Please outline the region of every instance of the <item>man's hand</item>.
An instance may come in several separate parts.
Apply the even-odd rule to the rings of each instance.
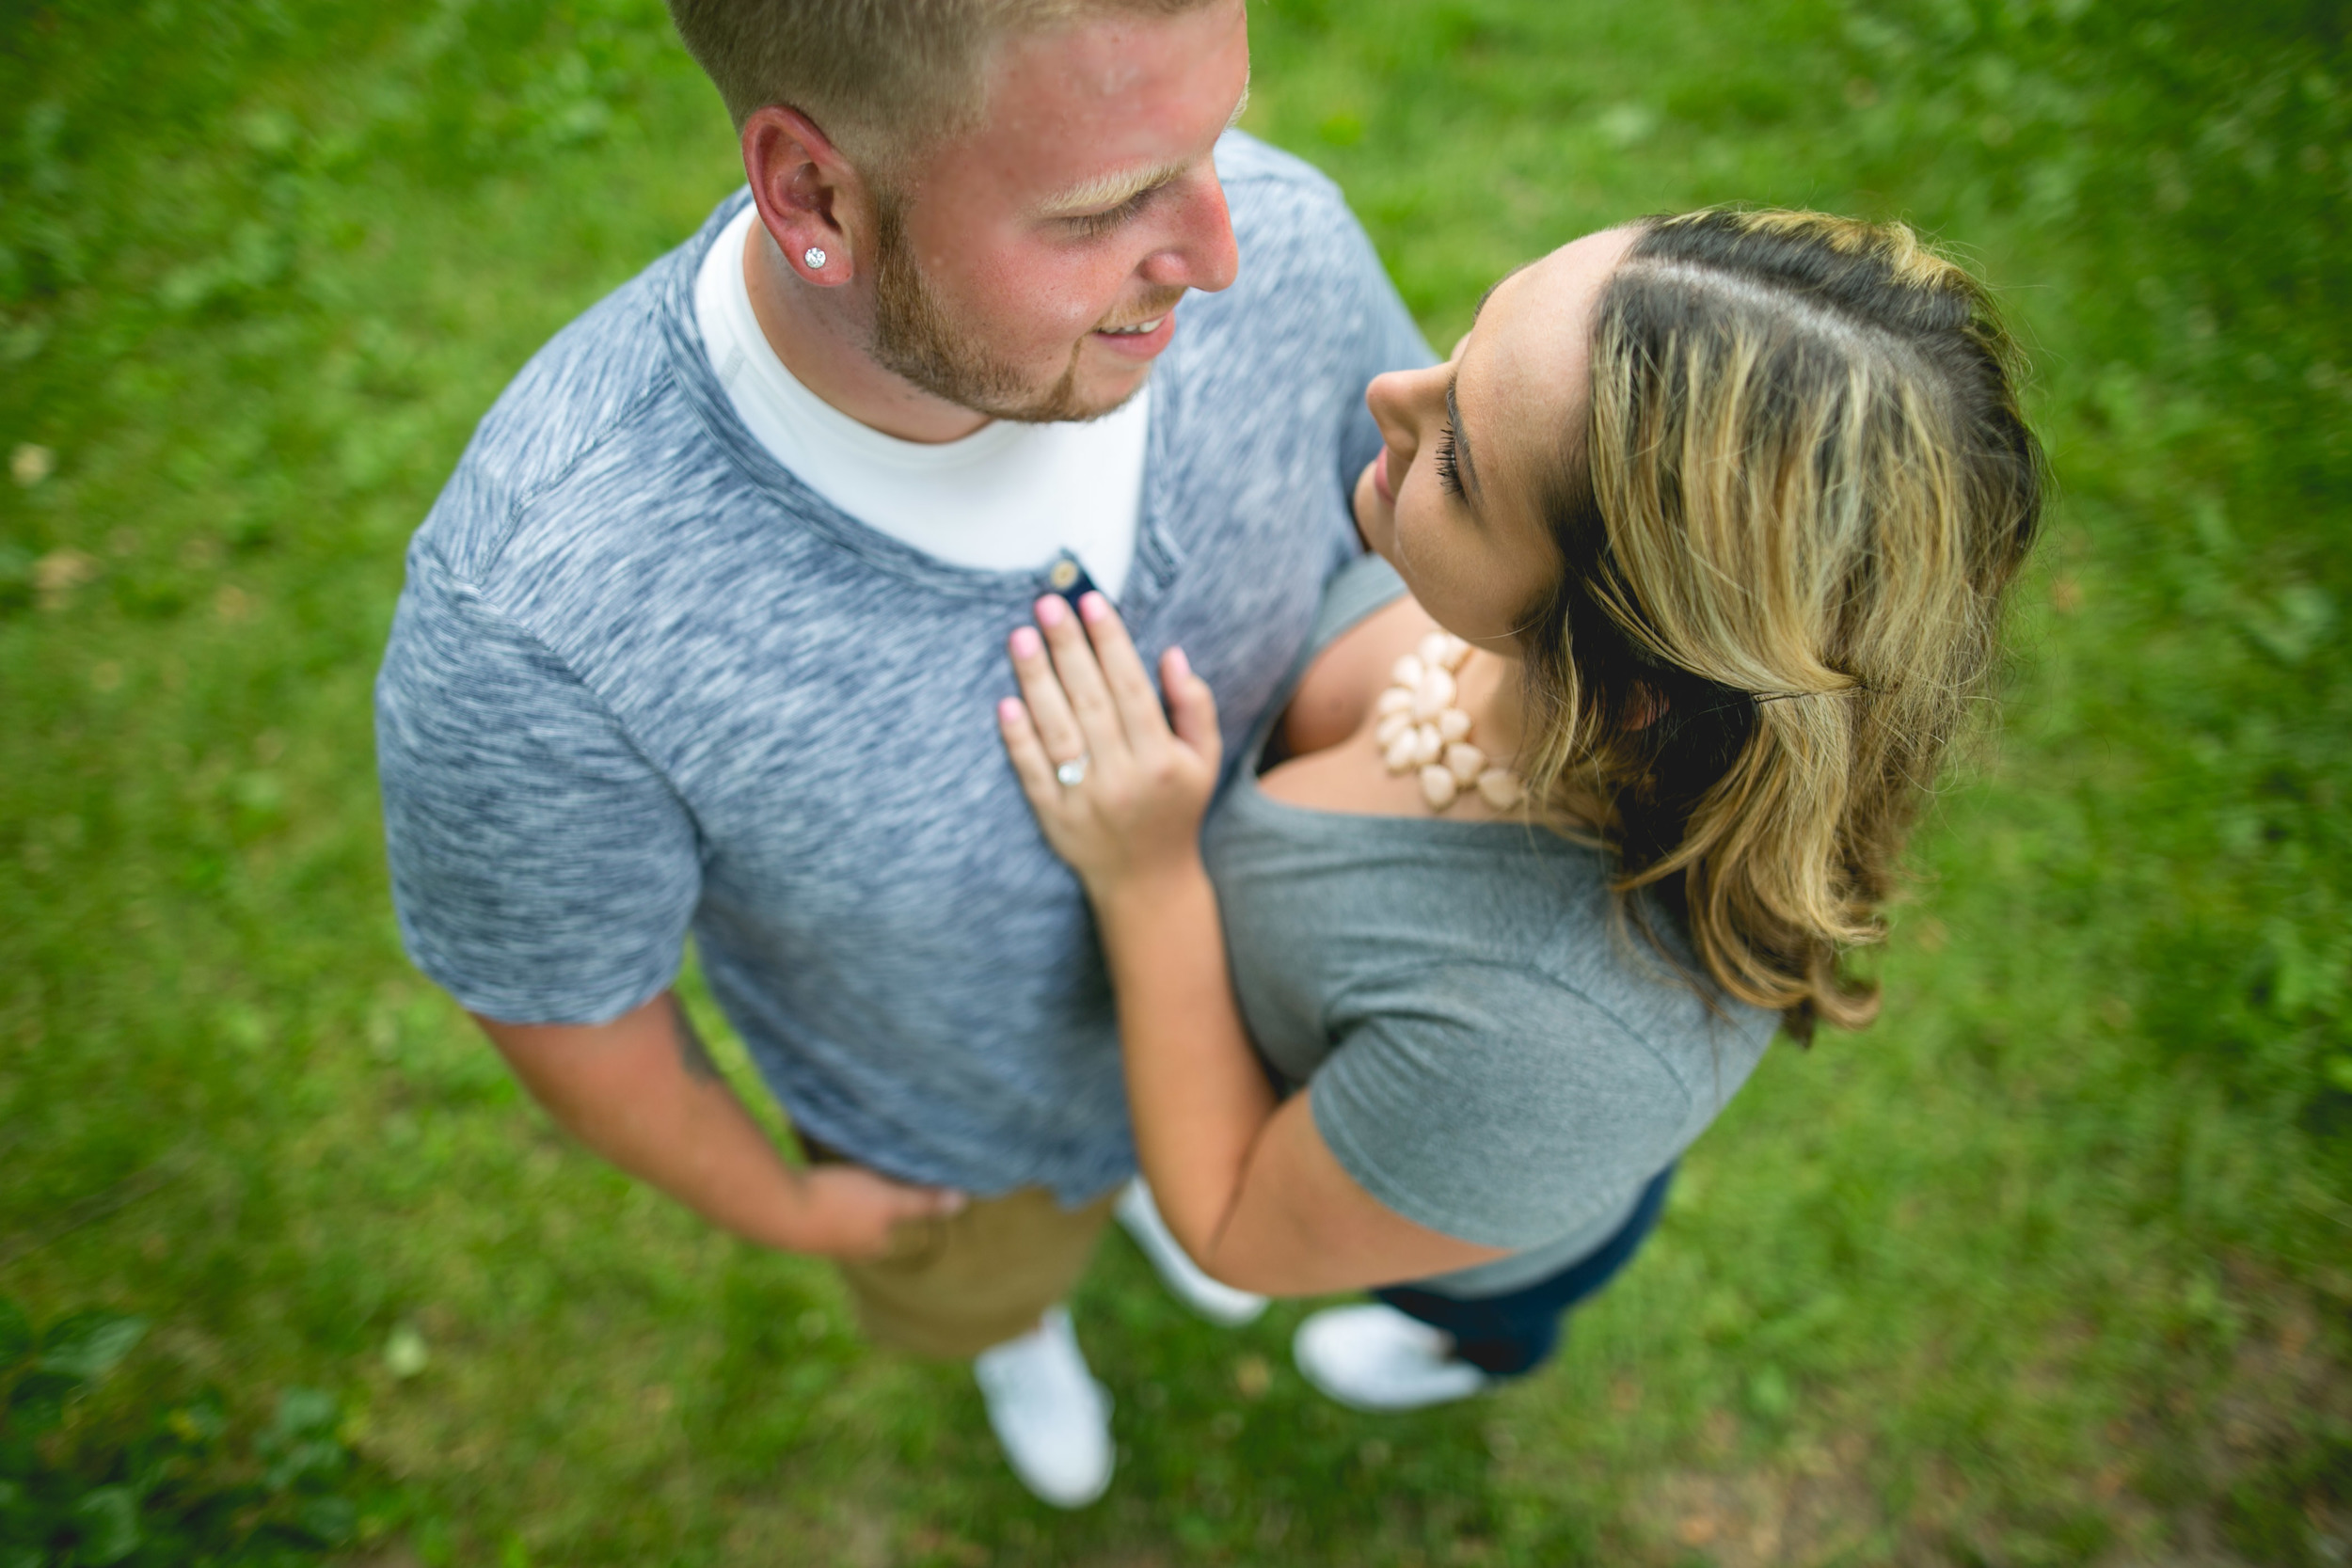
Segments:
[[[800,1173],[806,1209],[803,1223],[803,1240],[794,1250],[851,1261],[878,1259],[888,1250],[898,1224],[952,1214],[964,1208],[963,1194],[901,1183],[859,1165],[823,1164]]]
[[[787,1163],[727,1086],[674,993],[666,993],[619,1018],[599,1025],[516,1025],[475,1016],[528,1088],[569,1132],[622,1169],[647,1180],[720,1227],[761,1245],[852,1260],[878,1257],[887,1250],[896,1224],[956,1212],[966,1201],[960,1192],[901,1183],[858,1166],[835,1164],[798,1171]]]

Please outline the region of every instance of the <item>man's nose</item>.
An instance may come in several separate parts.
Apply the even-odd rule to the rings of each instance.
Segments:
[[[1152,284],[1214,293],[1231,286],[1238,271],[1237,245],[1221,185],[1212,168],[1187,184],[1174,212],[1179,230],[1170,242],[1146,259],[1141,275]]]

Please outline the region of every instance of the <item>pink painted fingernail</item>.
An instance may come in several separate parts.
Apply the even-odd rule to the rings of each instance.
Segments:
[[[1109,615],[1109,607],[1105,598],[1098,592],[1090,592],[1080,597],[1079,610],[1082,616],[1089,625],[1098,624]]]
[[[1051,595],[1039,599],[1036,609],[1036,616],[1041,625],[1050,627],[1057,626],[1063,624],[1068,614],[1068,606],[1059,596]]]
[[[1037,657],[1041,650],[1041,641],[1037,632],[1030,627],[1023,626],[1014,630],[1009,638],[1011,652],[1016,658],[1025,659]]]
[[[1017,723],[1022,716],[1022,705],[1017,699],[1007,698],[1000,701],[997,710],[998,717],[1002,724],[1010,725]]]
[[[1191,672],[1187,657],[1180,647],[1170,647],[1167,655],[1167,661],[1174,678],[1181,679],[1190,676]]]

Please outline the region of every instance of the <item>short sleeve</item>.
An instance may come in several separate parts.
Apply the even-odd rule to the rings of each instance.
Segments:
[[[421,542],[410,553],[409,573],[376,689],[378,761],[394,898],[402,937],[414,962],[469,1009],[506,1022],[603,1022],[650,999],[674,979],[700,889],[700,852],[692,820],[667,783],[635,749],[613,716],[557,656],[485,601]]]
[[[1676,1156],[1690,1117],[1691,1098],[1663,1060],[1600,1006],[1541,974],[1502,965],[1454,964],[1392,978],[1376,988],[1310,1083],[1316,1127],[1343,1168],[1380,1202],[1409,1220],[1466,1242],[1518,1250],[1553,1241],[1620,1204]]]

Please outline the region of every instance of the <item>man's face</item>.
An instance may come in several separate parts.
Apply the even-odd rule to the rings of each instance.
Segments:
[[[1236,247],[1212,157],[1215,141],[1237,112],[1248,83],[1246,11],[1240,0],[1222,0],[1173,18],[1115,17],[1005,40],[989,62],[985,123],[927,154],[897,200],[882,200],[877,245],[875,358],[934,395],[996,418],[1038,421],[1090,419],[1114,409],[1137,391],[1174,333],[1173,309],[1186,289],[1223,290],[1235,276]]]

